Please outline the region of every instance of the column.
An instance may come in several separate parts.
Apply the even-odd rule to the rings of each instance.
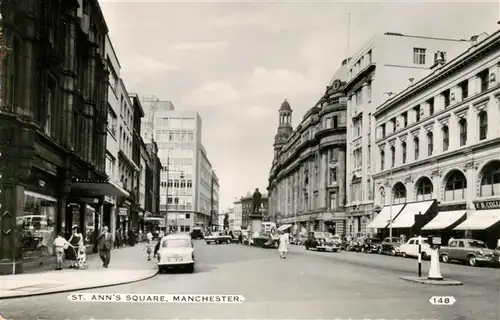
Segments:
[[[500,95],[489,101],[488,102],[487,110],[488,114],[488,138],[492,138],[500,136],[499,135],[499,131],[500,125],[498,125],[499,123],[500,111],[499,107],[498,100],[500,97]]]
[[[430,107],[428,102],[425,102],[420,105],[421,110],[420,111],[420,120],[421,120],[428,117],[430,114]],[[437,100],[433,103],[436,105]]]
[[[478,77],[477,76],[473,76],[473,77],[469,79],[468,86],[468,90],[469,96],[473,96],[480,92],[480,82]]]
[[[467,192],[466,196],[467,204],[467,209],[470,210],[475,210],[474,203],[473,203],[476,198],[477,180],[477,169],[474,167],[473,162],[470,162],[470,165],[466,165],[464,169],[466,178],[467,178]]]
[[[437,121],[435,121],[431,129],[433,133],[433,145],[434,143],[433,150],[433,156],[442,153],[444,144],[443,145],[442,125]]]
[[[475,107],[474,106],[470,106],[469,108],[469,112],[467,114],[467,145],[471,145],[475,144],[478,140],[479,136],[478,119],[478,113]]]
[[[451,114],[451,115],[448,121],[449,137],[449,149],[452,150],[459,148],[460,144],[460,132],[458,120],[459,122],[459,120],[456,114]]]

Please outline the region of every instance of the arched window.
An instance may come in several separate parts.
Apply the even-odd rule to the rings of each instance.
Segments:
[[[419,179],[416,184],[416,200],[419,201],[429,200],[432,199],[433,187],[432,183],[430,179],[426,177],[422,177],[424,178]]]
[[[428,132],[427,134],[428,150],[428,156],[431,156],[433,153],[433,134],[432,132]]]
[[[462,118],[459,122],[460,141],[460,146],[462,146],[466,145],[467,141],[467,120],[464,118]]]
[[[406,203],[406,187],[400,182],[398,182],[393,188],[393,199],[392,203],[395,204],[401,204]]]
[[[402,163],[405,164],[407,160],[407,146],[406,142],[402,142],[401,146],[402,152]]]
[[[394,146],[391,146],[391,167],[394,167],[395,165],[395,159],[396,155],[395,148]]]
[[[381,170],[382,172],[385,168],[385,153],[382,149],[380,152],[380,158],[381,156],[380,162],[381,160],[380,164],[381,166]]]
[[[385,206],[386,202],[385,195],[385,190],[382,186],[379,190],[380,202],[381,206]]]
[[[462,200],[466,198],[467,181],[466,178],[462,172],[457,170],[453,170],[453,171],[449,173],[446,180],[444,196],[444,201]]]
[[[419,143],[420,145],[419,139],[420,138],[416,137],[413,139],[414,147],[414,160],[418,160],[419,158]]]
[[[500,160],[491,162],[483,168],[482,173],[481,186],[480,193],[481,197],[496,196],[500,195]]]
[[[447,151],[449,147],[449,130],[448,126],[443,126],[442,130],[443,144],[443,151]]]
[[[479,136],[480,140],[483,140],[487,138],[488,122],[488,116],[487,112],[483,110],[483,111],[480,112],[478,116],[479,122]]]

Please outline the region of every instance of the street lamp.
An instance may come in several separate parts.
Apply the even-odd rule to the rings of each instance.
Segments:
[[[393,216],[393,203],[394,197],[392,187],[391,185],[392,181],[393,170],[391,165],[390,174],[390,179],[389,183],[390,191],[390,211],[389,230],[390,243],[392,244],[392,234]]]

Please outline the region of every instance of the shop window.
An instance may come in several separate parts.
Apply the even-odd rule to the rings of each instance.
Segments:
[[[86,246],[92,246],[94,243],[93,235],[95,228],[95,216],[96,214],[95,209],[87,205],[85,212],[85,230],[80,231],[83,236],[84,236],[84,242]]]
[[[46,256],[50,256],[54,254],[53,243],[56,233],[56,225],[57,199],[25,190],[24,208],[16,218],[16,223],[17,229],[20,235],[23,259],[34,259]]]

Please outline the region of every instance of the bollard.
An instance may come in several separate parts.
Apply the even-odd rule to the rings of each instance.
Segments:
[[[421,248],[422,238],[420,235],[418,238],[418,277],[421,277],[422,275],[421,269],[422,261],[422,255]]]
[[[442,280],[443,278],[440,271],[439,250],[438,248],[431,248],[431,259],[430,264],[429,273],[427,278],[430,280]]]

